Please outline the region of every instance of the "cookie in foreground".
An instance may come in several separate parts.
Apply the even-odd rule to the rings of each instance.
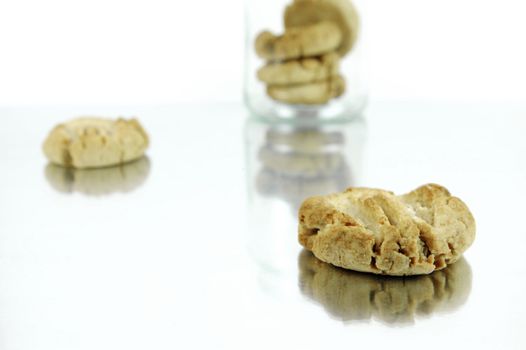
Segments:
[[[128,120],[120,118],[115,120],[92,117],[82,117],[57,125],[49,134],[43,145],[43,152],[51,163],[67,167],[80,168],[94,168],[103,167],[126,163],[142,157],[149,144],[148,136],[139,122],[135,119]]]
[[[458,260],[475,239],[475,221],[467,206],[458,198],[451,195],[446,188],[435,184],[427,184],[399,197],[390,191],[366,188],[350,188],[342,193],[308,198],[303,203],[299,212],[299,242],[319,259],[339,267],[358,271],[390,275],[415,275],[426,274],[442,269]]]

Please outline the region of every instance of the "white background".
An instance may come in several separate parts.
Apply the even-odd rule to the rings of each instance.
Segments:
[[[126,0],[96,0],[86,1],[64,0],[0,0],[0,105],[39,104],[135,104],[241,100],[243,55],[243,0],[220,1]],[[519,0],[439,0],[376,0],[359,2],[364,22],[364,34],[370,90],[373,99],[406,99],[509,102],[526,100],[526,48],[524,37],[526,33],[526,2]]]
[[[521,252],[526,242],[526,233],[521,221],[525,196],[526,63],[524,1],[400,0],[362,0],[372,102],[366,112],[366,124],[352,123],[338,126],[345,134],[343,152],[354,176],[348,185],[386,188],[401,194],[427,182],[441,183],[466,202],[477,220],[477,240],[464,256],[472,272],[461,276],[468,288],[459,291],[453,282],[445,294],[430,293],[426,312],[426,305],[411,297],[398,313],[409,317],[409,322],[386,323],[382,308],[371,304],[371,312],[359,320],[333,315],[355,302],[346,292],[362,287],[346,282],[345,272],[330,274],[335,282],[342,281],[341,298],[323,299],[324,293],[340,292],[329,283],[307,294],[303,288],[294,210],[284,193],[261,193],[256,177],[264,166],[257,159],[270,126],[246,121],[246,112],[240,103],[243,59],[243,8],[240,0],[224,1],[56,1],[0,0],[0,231],[0,350],[136,349],[301,349],[340,348],[431,348],[524,349],[526,321],[526,266]],[[91,173],[50,173],[40,146],[51,126],[79,114],[111,116],[138,115],[150,135],[149,168],[136,170],[131,163],[109,176],[105,169]],[[270,272],[260,260],[274,261],[279,256],[283,265]],[[314,194],[297,191],[298,198]],[[260,245],[248,250],[255,238]],[[463,296],[455,306],[455,294]],[[396,288],[386,294],[396,296]]]

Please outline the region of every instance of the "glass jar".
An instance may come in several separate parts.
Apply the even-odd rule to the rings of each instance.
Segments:
[[[343,0],[246,0],[246,28],[244,93],[245,103],[252,114],[267,119],[292,119],[301,121],[304,117],[320,119],[347,119],[360,115],[366,103],[366,89],[361,54],[361,44],[362,29],[358,9],[359,1]]]
[[[266,270],[286,273],[295,266],[298,255],[302,248],[297,239],[298,211],[303,201],[310,196],[340,192],[351,186],[363,186],[362,166],[366,137],[366,124],[362,118],[357,118],[351,121],[321,123],[314,125],[283,122],[282,123],[270,122],[254,117],[247,120],[245,131],[247,180],[248,188],[248,246],[250,255]]]

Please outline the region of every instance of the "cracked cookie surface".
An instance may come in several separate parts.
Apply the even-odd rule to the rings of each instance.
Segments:
[[[50,162],[61,166],[77,168],[93,168],[110,166],[125,163],[140,158],[144,153],[149,143],[148,136],[140,124],[136,119],[125,120],[120,118],[116,120],[90,117],[85,117],[72,120],[56,126],[49,134],[43,145],[43,151]]]
[[[429,184],[420,187],[404,195],[398,196],[386,190],[363,188],[350,188],[342,193],[310,198],[304,201],[299,212],[299,242],[319,259],[337,266],[353,270],[378,274],[397,275],[410,275],[427,274],[443,268],[459,259],[464,251],[471,245],[475,237],[475,221],[467,206],[459,199],[450,195],[449,191],[443,187],[435,184]]]

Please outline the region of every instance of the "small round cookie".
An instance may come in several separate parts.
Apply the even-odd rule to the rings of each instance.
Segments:
[[[136,119],[125,120],[120,118],[116,120],[88,117],[71,120],[57,126],[51,131],[43,145],[44,153],[51,163],[67,167],[80,168],[92,168],[103,167],[125,163],[140,158],[144,153],[149,143],[148,137],[143,128]]]
[[[317,23],[301,26],[289,27],[283,35],[277,36],[267,31],[260,33],[257,37],[255,43],[256,52],[260,58],[272,61],[278,61],[313,56],[318,56],[333,51],[341,45],[342,35],[339,28],[335,23],[328,21],[321,21]]]
[[[378,189],[364,188],[349,188],[345,192],[322,196],[312,197],[305,200],[299,212],[299,242],[321,260],[343,268],[359,271],[398,276],[427,274],[444,268],[460,259],[464,251],[473,243],[475,236],[475,221],[467,206],[459,199],[453,196],[444,187],[434,184],[427,184],[403,195],[396,196],[391,192]]]
[[[316,81],[325,80],[332,76],[338,75],[339,69],[339,56],[335,52],[331,52],[318,57],[314,57],[304,58],[282,62],[269,63],[258,70],[257,75],[260,80],[268,84],[279,85],[286,85],[308,83]]]
[[[335,76],[326,80],[303,84],[285,85],[269,85],[267,88],[267,94],[272,98],[278,101],[290,104],[296,104],[313,105],[324,104],[333,98],[341,96],[345,89],[345,82],[342,76]]]
[[[284,20],[285,28],[293,28],[299,26],[303,26],[317,23],[321,21],[331,21],[338,26],[342,34],[342,40],[336,51],[343,57],[353,48],[358,36],[359,26],[359,16],[354,6],[350,0],[295,0],[292,4],[287,7],[285,11]]]

